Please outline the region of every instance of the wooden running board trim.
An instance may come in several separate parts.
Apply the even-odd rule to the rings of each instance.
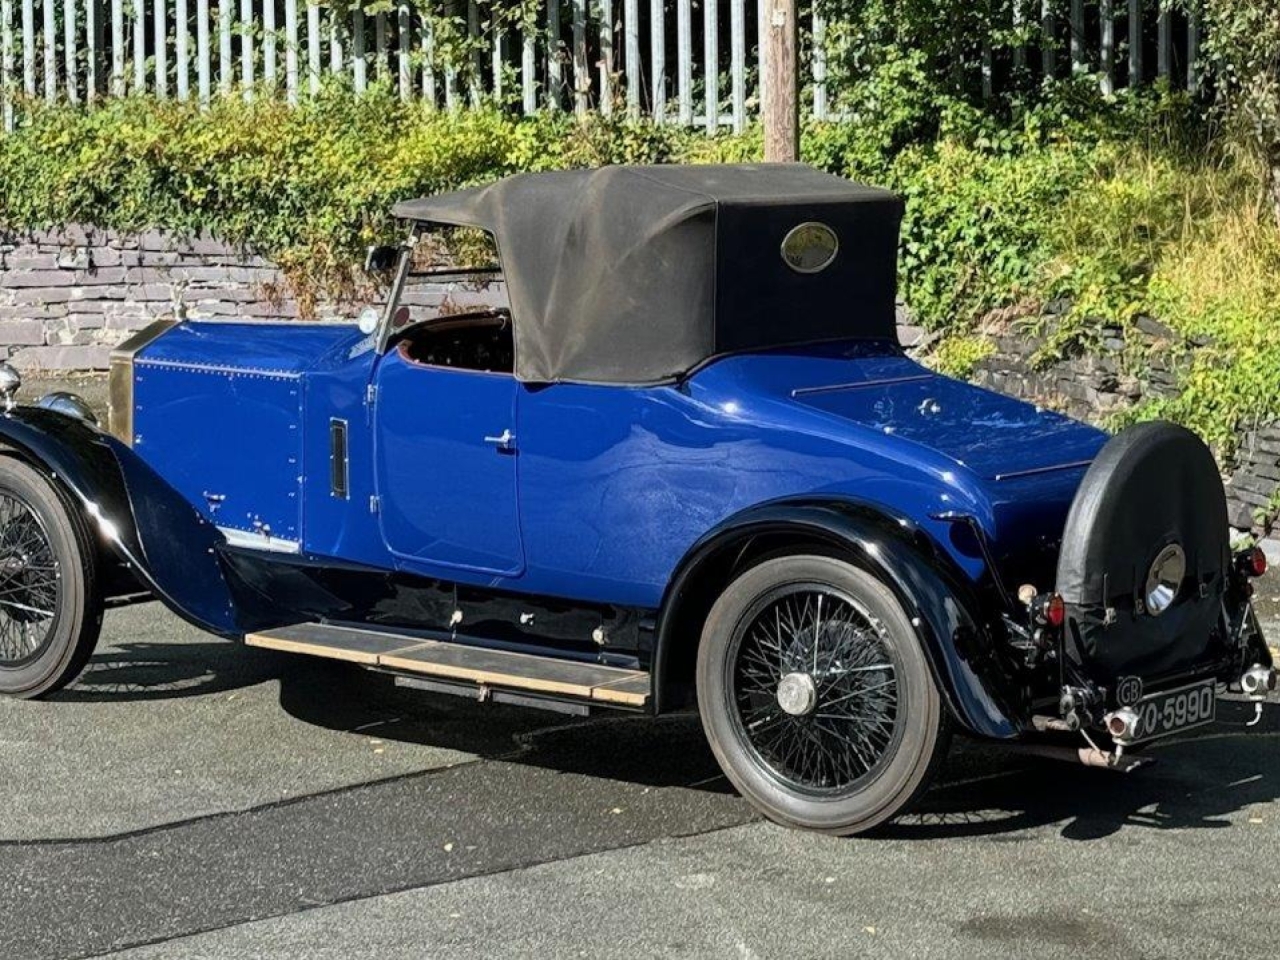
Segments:
[[[649,672],[538,656],[359,628],[317,623],[303,623],[245,635],[246,645],[341,660],[403,672],[632,708],[642,708],[648,703],[651,687]]]

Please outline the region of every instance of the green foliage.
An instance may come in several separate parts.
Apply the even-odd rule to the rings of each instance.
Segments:
[[[992,354],[996,348],[989,338],[978,335],[958,333],[946,337],[933,347],[928,358],[930,366],[942,373],[957,378],[966,378],[971,376],[979,362]]]
[[[81,222],[128,231],[157,226],[188,234],[204,231],[276,257],[302,287],[340,290],[365,245],[390,238],[394,227],[387,214],[393,202],[527,170],[621,162],[653,162],[672,159],[679,139],[670,129],[596,117],[583,124],[556,113],[522,121],[492,108],[445,114],[405,103],[381,87],[361,97],[336,87],[294,109],[273,100],[220,99],[205,113],[192,105],[135,98],[112,101],[91,112],[65,106],[32,109],[30,121],[12,136],[0,137],[0,225],[13,229]]]
[[[1199,151],[1202,133],[1187,97],[1153,89],[1105,99],[1091,77],[1045,83],[987,111],[939,88],[920,52],[906,51],[895,58],[883,57],[878,68],[851,84],[845,98],[856,107],[849,122],[811,125],[804,131],[804,158],[839,174],[885,184],[907,199],[901,263],[902,293],[920,320],[931,328],[966,327],[988,310],[1013,304],[1044,291],[1043,274],[1055,251],[1052,239],[1059,207],[1072,195],[1087,191],[1102,157],[1117,144],[1143,144],[1159,150]]]
[[[883,93],[879,104],[894,111],[898,102],[891,80],[894,75],[905,81],[909,99],[923,90],[974,102],[981,98],[982,39],[987,39],[993,53],[1031,39],[1032,29],[1028,22],[1020,34],[1013,29],[1013,0],[817,0],[814,6],[827,17],[828,60],[832,87],[839,95],[839,105],[856,113],[871,102],[865,98],[868,77]],[[1026,70],[1012,78],[1014,87],[1033,88],[1038,80]]]
[[[1029,144],[1021,151],[992,151],[952,141],[944,141],[927,148],[914,148],[901,154],[890,171],[889,183],[907,200],[900,268],[903,294],[924,325],[934,328],[970,323],[990,309],[1015,303],[1028,294],[1050,252],[1045,243],[1057,207],[1080,183],[1084,165],[1081,152],[1069,147],[1049,148]]]
[[[472,5],[458,3],[413,5],[409,14],[416,30],[421,30],[431,36],[431,65],[437,70],[452,69],[460,90],[466,90],[483,70],[482,64],[488,57],[499,33],[517,31],[524,36],[538,35],[542,47],[552,37],[552,30],[546,22],[546,8],[542,0],[478,0]],[[379,14],[395,19],[399,14],[399,5],[393,0],[322,0],[322,5],[329,7],[340,20],[349,24],[353,13],[358,10],[371,18]],[[425,50],[419,49],[410,54],[410,62],[415,70],[425,67],[428,59]],[[562,25],[573,16],[569,5],[565,4],[559,9]],[[508,83],[508,99],[513,102],[521,96],[517,85]],[[569,63],[568,52],[562,46],[554,54],[564,65]],[[469,11],[473,7],[476,15],[475,30],[469,22]]]
[[[1103,143],[1090,152],[1087,176],[1056,210],[1045,243],[1052,255],[1040,271],[1039,298],[1069,297],[1073,307],[1042,352],[1046,361],[1066,351],[1096,349],[1097,332],[1104,322],[1127,324],[1143,314],[1156,317],[1183,337],[1185,343],[1171,345],[1188,366],[1174,397],[1149,399],[1114,423],[1162,416],[1185,423],[1229,454],[1240,426],[1280,416],[1280,341],[1270,331],[1280,311],[1280,235],[1258,191],[1259,173],[1254,166],[1211,152],[1199,155],[1126,143]],[[1141,374],[1146,357],[1125,356],[1126,365]]]
[[[1172,223],[1178,226],[1157,242],[1154,267],[1140,292],[1143,308],[1187,336],[1208,342],[1196,353],[1177,397],[1147,404],[1138,411],[1141,416],[1165,416],[1185,422],[1229,452],[1238,427],[1280,417],[1280,339],[1273,334],[1276,316],[1280,316],[1280,231],[1256,191],[1258,179],[1231,168],[1192,170],[1166,184],[1182,209]]]
[[[1201,60],[1215,87],[1220,111],[1233,131],[1264,164],[1263,175],[1269,185],[1273,216],[1280,225],[1280,5],[1273,0],[1184,0],[1183,5],[1198,13],[1207,30]]]
[[[939,130],[939,113],[950,105],[949,99],[938,91],[928,73],[923,52],[907,49],[897,56],[881,58],[847,86],[842,104],[849,114],[849,121],[839,124],[813,124],[805,133],[805,157],[818,165],[866,179],[882,180],[895,156],[910,145],[933,142]]]
[[[1197,108],[1188,97],[1146,87],[1112,96],[1101,94],[1098,75],[1084,70],[1056,80],[1043,78],[1036,54],[1018,60],[1018,49],[1043,43],[1037,6],[1018,0],[817,0],[814,7],[827,18],[827,98],[847,121],[806,143],[806,157],[829,168],[884,182],[896,157],[907,148],[929,148],[940,140],[956,141],[986,152],[1013,152],[1029,144],[1096,142],[1101,139],[1149,135],[1153,129],[1194,140]],[[1056,39],[1060,64],[1065,66],[1069,54],[1061,28]],[[982,76],[998,75],[998,82],[984,86]],[[1222,0],[1182,0],[1197,3]]]

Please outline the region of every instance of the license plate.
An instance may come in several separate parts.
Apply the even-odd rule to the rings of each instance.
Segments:
[[[1216,709],[1215,682],[1206,681],[1169,691],[1154,694],[1139,701],[1135,709],[1139,717],[1132,743],[1155,739],[1213,722]]]

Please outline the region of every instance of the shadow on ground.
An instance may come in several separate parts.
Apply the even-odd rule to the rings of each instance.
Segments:
[[[74,685],[54,695],[60,701],[82,703],[163,700],[228,692],[288,676],[299,660],[288,661],[281,655],[237,644],[212,640],[198,643],[115,642],[110,649],[95,653]]]
[[[1243,726],[1253,715],[1252,707],[1243,703],[1219,702],[1219,722],[1187,737],[1150,745],[1144,753],[1153,763],[1127,774],[1038,758],[1026,758],[993,744],[961,743],[955,748],[947,770],[914,811],[886,828],[885,835],[903,838],[991,836],[1010,840],[1027,839],[1032,828],[1061,824],[1060,836],[1084,842],[1108,837],[1126,828],[1171,829],[1221,829],[1233,826],[1233,819],[1251,806],[1280,799],[1280,705],[1267,705],[1262,722],[1252,729]]]
[[[373,738],[447,748],[489,759],[657,787],[686,787],[718,793],[731,792],[706,743],[696,717],[647,718],[613,715],[583,719],[396,688],[389,677],[341,664],[212,641],[189,644],[124,643],[95,657],[78,683],[58,696],[71,702],[142,701],[218,693],[267,682],[279,682],[281,708],[305,723]],[[1194,736],[1153,745],[1146,752],[1156,763],[1127,775],[1031,757],[1001,746],[958,739],[939,780],[913,811],[881,831],[893,839],[982,836],[1027,839],[1032,829],[1060,824],[1062,837],[1085,841],[1106,837],[1126,828],[1226,828],[1243,809],[1280,798],[1280,705],[1268,704],[1261,723],[1249,730],[1243,725],[1253,714],[1248,704],[1220,701],[1218,723]]]

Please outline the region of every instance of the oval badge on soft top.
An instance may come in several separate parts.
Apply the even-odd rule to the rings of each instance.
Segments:
[[[818,273],[830,265],[838,252],[839,243],[835,232],[826,224],[810,221],[798,225],[790,230],[782,242],[781,251],[783,259],[790,268],[801,273]]]

